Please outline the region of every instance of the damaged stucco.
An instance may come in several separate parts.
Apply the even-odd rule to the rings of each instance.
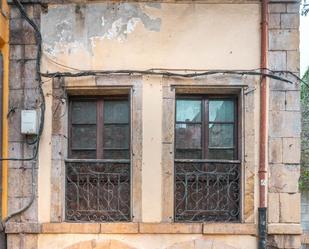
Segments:
[[[214,69],[251,69],[259,67],[260,36],[259,32],[260,26],[260,11],[259,4],[204,4],[198,3],[194,4],[184,3],[179,4],[165,3],[112,3],[50,5],[46,13],[42,13],[41,20],[44,53],[43,66],[51,61],[44,60],[48,57],[62,64],[79,69],[94,69],[99,70],[167,68]],[[51,71],[50,64],[42,69]],[[58,72],[64,68],[55,68]]]
[[[42,26],[44,26],[48,32],[43,33],[43,37],[45,48],[48,52],[52,52],[56,47],[62,43],[70,43],[77,46],[80,44],[87,44],[87,48],[92,52],[93,40],[97,38],[102,39],[117,40],[118,42],[122,42],[127,38],[128,34],[132,33],[138,23],[142,23],[145,29],[149,31],[160,32],[161,18],[149,16],[146,12],[146,8],[153,8],[160,9],[162,4],[147,4],[143,5],[136,3],[124,3],[120,4],[114,3],[103,3],[101,4],[95,4],[87,5],[83,4],[73,5],[63,5],[50,8],[47,15],[42,20]],[[56,25],[50,20],[57,20]]]

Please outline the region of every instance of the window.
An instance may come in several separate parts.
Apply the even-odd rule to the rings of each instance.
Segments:
[[[128,221],[131,219],[130,208],[130,119],[129,102],[128,97],[99,97],[95,98],[71,98],[69,110],[69,158],[66,162],[66,219],[72,221],[96,221],[100,222],[111,221]]]
[[[192,222],[197,221],[238,221],[240,217],[240,164],[238,161],[238,123],[237,96],[178,96],[176,100],[175,146],[175,221],[188,221]]]

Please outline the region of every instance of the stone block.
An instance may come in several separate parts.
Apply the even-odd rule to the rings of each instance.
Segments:
[[[138,233],[139,229],[139,227],[138,223],[102,223],[100,226],[100,233],[107,234],[134,234]]]
[[[290,13],[295,13],[299,14],[300,7],[300,3],[298,2],[296,3],[288,3],[287,6],[287,12]]]
[[[38,204],[37,197],[36,197],[29,208],[24,212],[21,215],[21,222],[38,222]],[[21,207],[23,207],[29,204],[31,198],[30,197],[26,197],[21,199]]]
[[[21,244],[20,240],[21,236],[19,235],[12,234],[8,234],[7,239],[7,248],[10,249],[21,249],[20,246],[20,242]]]
[[[298,235],[302,234],[302,229],[300,224],[283,224],[277,223],[279,224],[268,224],[268,234],[281,234],[294,235]]]
[[[63,183],[64,175],[63,173],[64,169],[64,165],[62,164],[63,160],[52,160],[51,175],[51,213],[50,218],[51,216],[51,222],[61,222],[62,218],[63,210],[62,200],[64,188],[63,187]]]
[[[24,44],[23,41],[22,23],[22,19],[20,18],[16,19],[11,19],[10,22],[10,35],[9,33],[10,41],[10,45],[19,45]]]
[[[280,223],[300,223],[300,194],[298,193],[291,194],[287,193],[280,193],[279,201],[280,205]]]
[[[174,141],[174,131],[175,127],[174,127],[175,107],[175,100],[173,99],[163,99],[163,106],[162,129],[163,136],[162,141],[164,143],[173,143]]]
[[[17,109],[9,116],[8,121],[8,125],[9,131],[8,129],[9,135],[9,142],[22,142],[24,139],[23,135],[21,133],[21,110],[19,109]]]
[[[11,60],[9,64],[9,86],[10,90],[13,89],[21,89],[23,86],[22,75],[24,68],[24,63],[23,61]]]
[[[25,45],[25,59],[30,60],[36,59],[37,53],[37,49],[38,49],[36,45]]]
[[[140,233],[151,234],[194,234],[198,233],[198,234],[202,233],[202,224],[194,223],[140,223],[139,226],[139,231]]]
[[[301,246],[301,237],[298,235],[272,235],[268,237],[269,246],[273,246],[269,248],[287,249],[299,249]]]
[[[296,28],[291,30],[270,30],[269,33],[269,50],[297,50],[299,47],[299,32]]]
[[[10,60],[19,60],[24,59],[25,48],[24,45],[10,45]]]
[[[268,223],[278,223],[279,221],[280,212],[279,207],[279,193],[268,193],[268,213],[267,211],[268,217]]]
[[[269,82],[270,90],[282,90],[280,91],[287,90],[300,90],[300,83],[298,79],[293,76],[289,74],[280,74],[278,75],[284,79],[291,81],[289,82],[285,82],[280,80],[270,79]]]
[[[272,137],[300,137],[301,127],[301,114],[300,112],[292,111],[270,111],[269,114],[269,136]]]
[[[269,29],[280,29],[280,13],[276,13],[274,14],[270,14],[269,17]]]
[[[283,138],[283,163],[292,163],[296,164],[300,162],[300,154],[301,150],[300,145],[300,139],[298,138]]]
[[[273,164],[269,166],[269,192],[276,193],[284,193],[282,192],[289,193],[294,193],[298,192],[298,182],[300,175],[300,169],[299,165],[293,165]]]
[[[270,91],[270,95],[269,100],[270,98],[270,110],[277,111],[283,111],[287,108],[285,108],[286,96],[285,91]]]
[[[257,226],[254,224],[239,224],[227,223],[223,225],[221,224],[212,223],[208,223],[203,225],[203,233],[206,234],[224,235],[228,234],[237,235],[256,235],[257,233]]]
[[[296,51],[287,51],[287,70],[290,71],[294,72],[298,72],[300,68],[300,54],[298,50],[294,50]]]
[[[269,152],[269,162],[272,163],[282,163],[282,138],[269,138],[269,148],[268,146]]]
[[[286,94],[286,110],[289,111],[300,111],[300,91],[287,91]]]
[[[98,223],[43,223],[42,226],[42,233],[49,234],[67,233],[68,234],[72,233],[81,234],[96,234],[100,233],[100,224]]]
[[[286,51],[270,51],[269,53],[268,51],[269,59],[269,69],[277,71],[285,71],[286,69]]]
[[[298,29],[299,27],[299,14],[297,13],[289,13],[285,14],[281,14],[281,28],[284,29]]]
[[[23,223],[11,222],[6,223],[5,232],[10,234],[29,233],[40,233],[41,231],[41,227],[39,223]]]
[[[21,174],[21,170],[19,169],[10,169],[8,173],[8,196],[11,197],[22,197],[22,190],[21,181],[22,179]]]
[[[269,13],[285,13],[287,10],[287,5],[283,3],[270,3],[269,6]]]

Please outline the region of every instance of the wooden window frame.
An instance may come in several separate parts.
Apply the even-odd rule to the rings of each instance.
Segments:
[[[232,160],[240,160],[240,138],[239,138],[241,123],[241,118],[239,118],[240,113],[239,106],[239,96],[235,94],[226,94],[222,95],[214,94],[176,94],[175,111],[175,120],[174,129],[175,133],[174,142],[175,145],[174,150],[176,160],[181,159],[176,157],[177,153],[176,154],[177,149],[176,144],[176,125],[180,123],[187,123],[185,122],[177,122],[177,100],[201,100],[202,104],[201,109],[201,122],[196,122],[201,124],[201,151],[202,159],[209,160],[213,160],[208,158],[209,150],[209,124],[212,123],[229,124],[233,124],[234,129],[233,140],[233,147],[225,149],[233,149],[234,151]],[[221,99],[228,100],[232,100],[234,103],[234,122],[209,122],[208,117],[209,119],[209,100],[219,100]],[[226,160],[224,159],[217,159],[220,160]],[[219,147],[214,149],[220,149]]]
[[[128,123],[123,123],[124,125],[128,125],[129,133],[129,143],[128,148],[119,148],[119,150],[123,149],[124,150],[128,150],[129,156],[129,160],[131,157],[131,116],[130,109],[131,111],[130,103],[130,99],[129,95],[114,95],[112,96],[73,96],[69,98],[69,112],[68,119],[69,117],[68,130],[69,137],[68,140],[68,158],[73,158],[72,155],[73,148],[72,143],[72,124],[72,109],[72,103],[75,101],[91,101],[96,102],[96,158],[90,158],[93,159],[105,159],[104,156],[104,102],[107,100],[128,100]]]

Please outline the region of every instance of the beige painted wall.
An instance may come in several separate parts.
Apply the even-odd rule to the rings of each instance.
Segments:
[[[240,249],[253,249],[257,248],[256,238],[252,236],[213,236],[191,235],[146,235],[84,235],[62,234],[60,235],[39,235],[38,248],[51,249],[62,249],[80,242],[84,241],[95,240],[94,244],[98,244],[102,241],[107,240],[117,240],[122,242],[134,248],[141,249],[165,249],[175,244],[194,240],[199,239],[203,239],[211,241],[217,241],[230,247],[214,248],[217,249],[233,249],[231,248]],[[180,249],[185,247],[179,247]]]

